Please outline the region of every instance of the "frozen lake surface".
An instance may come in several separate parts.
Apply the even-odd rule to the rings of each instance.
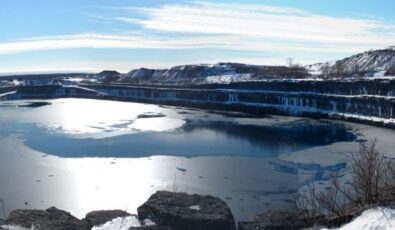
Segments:
[[[228,203],[237,219],[246,219],[259,212],[274,208],[292,208],[292,194],[311,180],[323,181],[330,172],[346,169],[347,153],[356,149],[358,142],[373,137],[383,137],[382,146],[384,150],[390,149],[394,131],[366,126],[332,121],[276,116],[256,118],[243,114],[111,101],[102,101],[86,99],[58,99],[42,101],[47,103],[33,103],[29,101],[0,101],[0,199],[4,199],[7,212],[17,208],[46,208],[53,206],[66,210],[79,217],[92,210],[107,209],[122,209],[135,213],[137,208],[155,191],[164,189],[182,192],[209,194],[220,197]]]

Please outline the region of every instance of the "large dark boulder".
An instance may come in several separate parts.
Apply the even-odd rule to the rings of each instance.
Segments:
[[[87,214],[86,215],[84,220],[88,223],[91,227],[96,226],[102,225],[107,222],[119,217],[125,217],[133,215],[129,213],[121,210],[102,210],[100,211],[93,211]]]
[[[58,209],[53,207],[46,210],[16,210],[10,213],[8,218],[6,219],[5,223],[11,225],[16,225],[24,227],[29,228],[35,227],[35,229],[42,230],[86,230],[90,229],[89,225],[85,222],[80,220],[73,216],[69,213]]]
[[[150,219],[161,226],[167,226],[174,230],[235,230],[235,222],[232,214],[226,203],[218,198],[208,195],[204,196],[196,194],[192,195],[184,193],[178,193],[163,191],[159,191],[152,195],[147,202],[138,208],[138,216],[140,220]]]

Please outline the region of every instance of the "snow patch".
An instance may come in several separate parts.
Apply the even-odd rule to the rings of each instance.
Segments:
[[[21,226],[11,225],[2,225],[1,224],[0,229],[9,230],[35,230],[37,229],[33,227],[31,228],[26,228]]]
[[[190,209],[198,211],[200,210],[200,206],[198,205],[193,205],[189,207]]]
[[[251,80],[251,74],[227,74],[225,75],[207,76],[205,80],[206,83],[228,83],[233,82],[246,81]]]
[[[385,71],[381,71],[374,73],[373,77],[376,78],[381,78],[385,77],[385,75],[386,71],[384,70]]]
[[[111,230],[115,229],[120,230],[127,230],[132,227],[140,227],[141,225],[137,217],[135,216],[129,216],[127,217],[119,217],[107,222],[102,225],[93,227],[92,230]]]
[[[386,230],[395,229],[395,210],[386,208],[373,208],[375,209],[370,209],[363,212],[360,216],[356,218],[351,222],[337,229],[338,230],[356,230],[354,229],[363,230],[374,230],[372,229],[381,230]],[[325,228],[321,230],[326,230]]]

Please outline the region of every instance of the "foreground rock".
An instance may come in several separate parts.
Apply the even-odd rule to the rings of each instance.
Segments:
[[[232,214],[225,202],[217,198],[211,196],[191,195],[184,193],[176,193],[163,191],[159,191],[151,196],[148,201],[138,208],[138,216],[140,220],[149,219],[161,226],[166,226],[173,230],[235,230],[235,222]]]
[[[133,230],[235,230],[235,222],[232,214],[225,202],[217,198],[211,196],[191,195],[184,193],[161,192],[154,193],[147,202],[138,208],[138,217],[121,210],[116,210],[94,211],[87,214],[83,220],[81,220],[62,210],[53,207],[46,210],[16,210],[10,213],[6,220],[0,220],[0,230],[12,226],[23,227],[28,229],[45,230],[77,230],[100,229],[118,229],[122,226]]]
[[[24,227],[29,229],[32,228],[42,230],[87,230],[91,227],[85,222],[73,216],[69,213],[58,209],[53,207],[46,210],[16,210],[10,213],[9,217],[6,219],[5,223],[9,225],[15,225]]]
[[[121,210],[103,210],[101,211],[94,211],[87,214],[86,215],[85,219],[84,219],[91,227],[96,226],[102,225],[109,221],[110,221],[118,217],[123,217],[132,216],[132,214],[126,212]]]

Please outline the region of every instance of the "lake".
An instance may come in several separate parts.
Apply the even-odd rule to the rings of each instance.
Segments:
[[[375,136],[382,137],[382,146],[385,151],[391,149],[391,138],[395,132],[391,130],[334,121],[278,116],[255,117],[242,113],[214,111],[123,102],[85,99],[56,99],[41,101],[24,100],[0,102],[0,199],[4,199],[6,212],[19,208],[46,208],[53,206],[66,210],[79,217],[92,210],[109,209],[122,209],[133,213],[154,191],[163,190],[216,195],[226,201],[231,208],[237,220],[246,219],[264,210],[293,207],[292,198],[294,193],[310,181],[325,181],[331,172],[346,169],[345,152],[353,151],[360,142]]]

